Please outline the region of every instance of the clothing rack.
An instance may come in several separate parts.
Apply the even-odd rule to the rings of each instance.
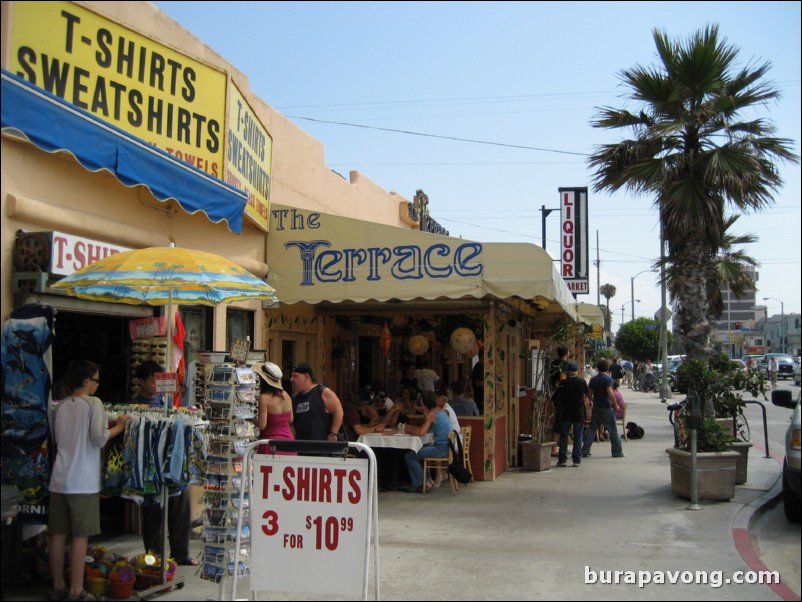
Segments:
[[[175,408],[170,406],[168,396],[168,403],[163,407],[154,407],[138,404],[115,404],[106,407],[108,417],[115,417],[120,414],[125,414],[138,418],[147,418],[171,423],[180,417],[185,425],[195,428],[200,427],[205,428],[209,422],[203,419],[203,411],[192,408]],[[173,587],[180,589],[184,587],[185,577],[177,577],[167,582],[167,550],[169,523],[168,484],[164,479],[165,471],[163,465],[158,468],[159,481],[161,485],[160,492],[162,509],[163,535],[161,550],[161,583],[135,593],[138,598],[144,600],[157,593],[171,591]],[[126,435],[128,432],[131,427],[126,427]],[[163,458],[159,458],[160,463]]]

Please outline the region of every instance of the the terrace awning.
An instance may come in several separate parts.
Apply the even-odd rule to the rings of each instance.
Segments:
[[[536,309],[553,311],[556,306],[571,319],[576,321],[575,301],[553,264],[552,258],[538,246],[521,243],[483,243],[347,218],[275,205],[268,240],[269,284],[281,292],[282,303],[398,301],[476,298],[521,298],[534,304]]]

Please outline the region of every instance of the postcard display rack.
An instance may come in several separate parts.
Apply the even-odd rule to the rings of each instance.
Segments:
[[[199,573],[201,578],[220,584],[220,600],[224,599],[224,581],[226,576],[232,577],[235,565],[242,576],[248,572],[249,545],[250,539],[248,501],[247,494],[243,505],[241,537],[244,543],[239,552],[239,558],[235,558],[235,548],[240,488],[247,485],[242,481],[243,453],[250,442],[256,440],[258,435],[253,422],[258,413],[259,385],[257,375],[251,368],[237,367],[232,363],[203,364],[204,394],[202,405],[209,421],[209,447],[206,480],[203,497],[203,553]]]

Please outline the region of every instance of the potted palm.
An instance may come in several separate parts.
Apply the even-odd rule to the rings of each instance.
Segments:
[[[765,399],[766,376],[758,371],[747,373],[737,370],[732,362],[723,354],[711,356],[709,364],[698,360],[688,360],[677,370],[677,379],[683,387],[696,390],[702,398],[708,401],[708,413],[711,409],[717,420],[732,437],[731,450],[739,453],[737,467],[736,484],[746,483],[748,474],[748,452],[752,446],[748,426],[743,416],[745,404],[743,394],[748,393],[755,397],[761,396]]]
[[[718,423],[713,417],[709,416],[703,419],[697,430],[697,499],[730,500],[734,495],[739,453],[730,449],[735,438],[730,435],[722,424]],[[688,416],[686,412],[679,416],[680,430],[679,447],[666,449],[670,460],[672,493],[691,500],[692,475],[691,471],[692,455],[690,449],[690,439],[686,428]]]
[[[532,430],[532,437],[530,441],[521,442],[521,465],[524,470],[542,471],[549,470],[551,465],[551,452],[553,444],[552,438],[552,429],[554,417],[554,409],[550,394],[536,392],[529,418]]]

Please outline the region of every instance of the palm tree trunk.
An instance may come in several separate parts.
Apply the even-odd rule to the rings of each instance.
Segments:
[[[675,316],[675,329],[679,339],[690,358],[705,360],[710,352],[710,335],[712,328],[707,312],[707,283],[710,270],[711,258],[707,241],[690,237],[674,246],[673,250],[675,264],[681,267],[681,275],[675,283],[675,295],[682,300]]]

